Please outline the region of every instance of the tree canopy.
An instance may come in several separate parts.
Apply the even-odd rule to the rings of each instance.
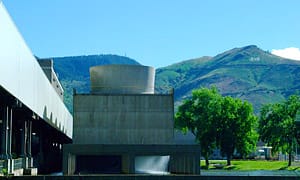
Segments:
[[[179,108],[177,113],[175,117],[175,126],[180,129],[184,131],[191,131],[195,136],[197,141],[201,146],[201,153],[206,160],[207,167],[208,165],[208,160],[209,156],[216,147],[216,143],[215,139],[216,135],[216,123],[217,123],[216,119],[218,112],[219,108],[217,108],[220,104],[221,97],[218,93],[216,88],[209,89],[203,88],[201,89],[197,89],[192,92],[192,99],[186,100]]]
[[[221,151],[221,153],[227,157],[227,165],[231,165],[230,161],[235,150],[243,157],[245,157],[255,149],[258,137],[258,136],[255,130],[257,126],[257,117],[254,115],[252,105],[244,100],[244,102],[239,99],[227,96],[222,99],[221,111],[220,115],[218,119],[218,137],[217,141],[219,144]]]
[[[261,113],[259,124],[259,132],[261,140],[265,142],[272,147],[272,153],[280,152],[289,154],[289,159],[288,166],[291,166],[292,154],[294,151],[294,146],[296,143],[299,144],[299,139],[300,131],[297,127],[297,123],[296,119],[300,112],[300,96],[296,95],[292,95],[285,101],[281,103],[269,104],[263,106]]]
[[[175,118],[175,123],[176,127],[185,131],[191,131],[195,136],[197,141],[201,146],[201,152],[206,160],[206,167],[209,163],[208,159],[212,152],[216,147],[220,148],[222,153],[227,156],[227,164],[230,165],[230,160],[235,149],[242,155],[245,156],[254,149],[257,141],[257,135],[254,129],[258,118],[254,117],[252,105],[247,102],[242,102],[241,100],[230,97],[223,97],[218,93],[217,89],[214,87],[210,89],[206,88],[201,88],[193,91],[191,99],[185,101],[179,108]]]

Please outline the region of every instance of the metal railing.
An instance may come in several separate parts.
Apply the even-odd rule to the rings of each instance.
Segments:
[[[22,169],[23,167],[23,158],[17,158],[19,159],[14,159],[14,161],[13,166],[15,170],[18,169]]]
[[[5,167],[4,163],[5,161],[4,160],[0,160],[0,173],[2,173],[2,169]]]

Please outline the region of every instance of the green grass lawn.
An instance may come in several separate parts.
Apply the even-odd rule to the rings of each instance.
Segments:
[[[209,169],[214,169],[233,170],[239,170],[239,171],[243,170],[247,171],[248,170],[300,170],[300,166],[293,166],[287,167],[287,164],[289,164],[285,161],[276,161],[256,160],[235,160],[231,161],[232,166],[226,166],[226,160],[209,160],[210,164]],[[201,168],[204,169],[205,169],[205,161],[203,160],[201,160]]]

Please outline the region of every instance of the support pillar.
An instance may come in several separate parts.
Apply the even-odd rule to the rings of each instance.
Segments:
[[[12,143],[13,143],[12,139],[12,135],[13,131],[12,131],[13,115],[13,109],[8,107],[7,106],[8,114],[8,124],[9,122],[8,129],[8,153],[10,168],[8,169],[8,173],[13,174],[14,170],[14,161],[12,155]]]
[[[129,173],[131,174],[135,174],[135,154],[131,153],[129,155]]]
[[[6,111],[6,107],[5,109],[4,107],[0,109],[1,114],[0,127],[1,127],[0,132],[1,141],[0,144],[0,153],[1,159],[7,159],[7,145],[6,147],[7,141],[6,143],[7,139],[7,119],[6,115],[7,115]]]
[[[23,132],[25,137],[25,139],[24,137],[25,143],[23,147],[25,153],[26,151],[26,154],[24,153],[26,161],[26,162],[23,174],[26,175],[37,175],[37,168],[34,168],[33,165],[33,158],[31,153],[32,143],[32,122],[31,120],[27,120],[25,124],[24,122],[25,131]]]
[[[32,127],[32,121],[28,120],[24,120],[23,124],[22,125],[21,142],[21,156],[23,159],[23,167],[24,169],[31,168],[33,165],[32,157],[31,152],[31,145]]]
[[[26,149],[28,160],[27,168],[28,167],[30,168],[33,167],[33,161],[31,152],[32,144],[32,122],[30,119],[27,123],[27,136],[26,145]]]
[[[48,152],[50,147],[48,145],[49,141],[48,138],[48,132],[44,126],[40,126],[38,135],[39,139],[39,153],[37,159],[38,157],[38,162],[39,172],[44,173],[48,173],[47,170],[48,166],[47,165],[47,159],[49,154]]]
[[[23,167],[24,169],[28,168],[28,164],[27,149],[27,136],[28,132],[26,131],[28,131],[27,124],[27,120],[24,120],[22,123],[21,141],[21,156],[23,160],[22,159],[23,163],[22,161]]]
[[[200,175],[201,174],[200,165],[201,158],[200,153],[196,153],[198,154],[195,154],[193,160],[194,158],[194,173]]]
[[[12,173],[13,171],[13,166],[11,156],[11,152],[12,134],[12,109],[10,109],[7,105],[4,109],[3,107],[2,113],[1,126],[2,124],[1,133],[1,158],[5,160],[5,168],[7,169],[8,173]]]
[[[63,174],[66,175],[73,175],[75,174],[76,166],[76,155],[69,153],[67,154],[65,154],[63,158],[64,158],[63,161]]]
[[[200,173],[200,153],[175,153],[170,155],[170,172],[176,174],[192,174],[199,175]]]
[[[7,106],[8,120],[8,141],[7,139],[8,143],[8,156],[11,160],[12,158],[12,118],[13,120],[12,116],[13,112],[12,114],[12,109],[8,107]]]

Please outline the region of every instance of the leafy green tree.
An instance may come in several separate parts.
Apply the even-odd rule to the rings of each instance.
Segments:
[[[292,154],[294,152],[294,148],[295,143],[299,143],[299,135],[300,133],[296,123],[297,113],[300,113],[300,96],[296,95],[291,95],[285,102],[272,104],[268,104],[263,106],[261,110],[261,114],[259,124],[259,132],[261,140],[265,142],[272,147],[272,152],[275,153],[277,152],[288,153],[289,157],[288,166],[291,166]]]
[[[231,160],[235,150],[243,157],[244,157],[250,153],[255,149],[258,137],[258,136],[255,130],[257,123],[257,118],[253,112],[253,108],[251,104],[247,102],[243,102],[239,99],[227,96],[223,98],[221,108],[222,106],[220,115],[218,119],[218,128],[217,141],[221,149],[221,153],[227,157],[227,165],[231,165]]]
[[[209,163],[208,159],[212,152],[216,147],[216,135],[217,131],[216,126],[217,121],[216,119],[220,111],[221,96],[218,92],[216,88],[209,89],[205,88],[201,88],[193,91],[191,99],[187,100],[179,107],[178,111],[175,116],[175,126],[179,129],[183,130],[184,132],[191,131],[195,136],[197,141],[201,146],[201,153],[204,157],[206,161],[206,165],[208,168]]]
[[[206,161],[206,165],[208,168],[209,163],[208,159],[215,148],[219,145],[221,152],[227,156],[227,164],[230,165],[231,158],[235,149],[243,156],[245,156],[254,150],[258,136],[255,130],[257,119],[253,112],[252,105],[247,102],[242,102],[241,100],[228,97],[223,97],[218,93],[217,89],[214,87],[210,89],[204,88],[192,91],[192,97],[190,100],[186,100],[179,108],[175,118],[175,123],[176,127],[185,131],[191,131],[195,136],[197,141],[201,146],[201,152]]]

